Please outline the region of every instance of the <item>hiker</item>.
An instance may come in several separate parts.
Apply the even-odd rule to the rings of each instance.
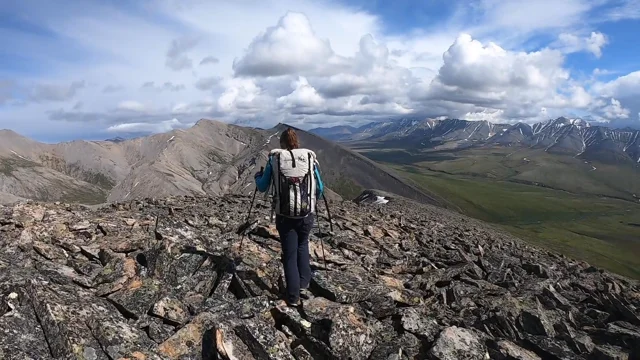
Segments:
[[[274,209],[276,216],[276,228],[279,234],[282,248],[282,261],[284,269],[287,292],[286,301],[289,306],[296,306],[300,305],[301,292],[305,296],[311,280],[309,245],[308,239],[314,223],[315,204],[317,200],[323,193],[323,183],[321,179],[315,153],[308,149],[300,148],[297,136],[293,129],[289,128],[280,135],[280,149],[274,149],[269,154],[269,158],[264,169],[255,174],[255,179],[258,191],[265,192],[272,186],[274,191]]]

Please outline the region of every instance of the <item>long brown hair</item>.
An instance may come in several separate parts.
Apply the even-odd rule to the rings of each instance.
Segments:
[[[289,128],[283,132],[280,137],[280,143],[281,147],[286,149],[289,150],[295,149],[299,147],[299,144],[297,136],[295,132],[292,128]]]

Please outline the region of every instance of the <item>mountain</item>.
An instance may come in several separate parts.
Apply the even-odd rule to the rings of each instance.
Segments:
[[[332,230],[323,210],[309,242],[313,278],[301,308],[286,307],[281,300],[284,289],[280,247],[275,226],[263,220],[269,216],[269,205],[257,198],[255,217],[261,221],[241,240],[236,230],[252,197],[227,195],[222,197],[170,197],[129,201],[91,209],[82,206],[33,203],[0,208],[0,359],[135,359],[162,360],[201,359],[283,360],[306,359],[407,359],[638,359],[640,352],[640,286],[638,282],[525,243],[476,220],[397,197],[380,207],[346,201],[334,203]]]
[[[0,193],[25,198],[50,201],[80,202],[90,204],[129,200],[138,198],[183,195],[209,196],[230,193],[251,193],[254,189],[253,175],[266,161],[268,152],[279,144],[271,139],[278,136],[288,125],[280,124],[272,129],[258,129],[202,119],[190,128],[126,140],[85,141],[79,140],[55,144],[39,143],[8,130],[0,131]],[[445,205],[444,201],[422,191],[365,157],[335,143],[296,128],[302,144],[317,153],[330,199],[342,196],[354,198],[364,189],[373,188],[394,193],[424,202]]]
[[[315,134],[330,139],[335,140],[339,140],[348,138],[352,135],[359,132],[359,128],[354,127],[350,126],[337,126],[329,128],[317,128]]]
[[[310,130],[310,132],[338,141],[354,145],[385,147],[397,147],[417,149],[444,150],[499,146],[514,146],[541,149],[551,153],[575,156],[588,160],[596,160],[611,163],[627,162],[640,163],[640,130],[624,129],[613,129],[602,126],[591,126],[588,122],[581,119],[570,119],[562,117],[530,126],[523,123],[512,124],[495,124],[488,121],[471,121],[455,119],[436,120],[432,119],[416,120],[405,120],[371,123],[352,130],[347,134],[336,133],[330,128],[323,129],[319,128]]]
[[[127,140],[124,138],[120,137],[116,137],[114,138],[106,139],[105,141],[113,142],[116,143],[121,142]]]

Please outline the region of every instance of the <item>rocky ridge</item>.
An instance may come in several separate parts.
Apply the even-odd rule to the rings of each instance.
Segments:
[[[310,244],[314,277],[310,290],[311,294],[300,309],[284,307],[280,300],[284,288],[276,230],[269,222],[269,207],[258,196],[255,219],[243,240],[236,230],[245,219],[250,197],[229,195],[222,197],[173,197],[117,203],[93,209],[76,205],[29,202],[0,208],[0,359],[444,359],[636,359],[640,357],[640,287],[638,283],[529,245],[475,220],[426,205],[410,204],[398,197],[382,205],[332,202],[333,232],[322,210]]]
[[[201,119],[191,127],[126,140],[88,141],[80,140],[54,144],[43,144],[7,130],[0,130],[0,204],[10,204],[21,198],[52,202],[57,201],[91,205],[151,197],[188,196],[219,196],[230,193],[250,195],[254,189],[253,176],[266,162],[270,151],[278,146],[278,137],[289,125],[280,124],[270,129],[260,129],[229,124],[214,120]],[[406,181],[389,169],[349,149],[300,129],[296,129],[301,145],[314,151],[320,164],[323,179],[333,197],[355,198],[365,188],[378,188],[420,201],[447,207],[446,202]]]

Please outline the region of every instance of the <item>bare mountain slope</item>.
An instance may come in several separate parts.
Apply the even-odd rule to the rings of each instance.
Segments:
[[[0,164],[4,164],[0,173],[0,191],[22,197],[48,201],[53,200],[76,201],[91,203],[131,200],[136,198],[184,195],[220,195],[228,193],[250,194],[254,189],[253,175],[266,161],[268,152],[278,145],[278,136],[287,126],[282,125],[266,130],[240,126],[202,119],[190,128],[117,142],[109,141],[74,141],[56,144],[41,144],[7,130],[1,134],[8,140],[0,144]],[[373,188],[391,192],[423,202],[443,205],[443,202],[407,183],[387,169],[344,147],[297,128],[302,145],[315,151],[321,164],[324,179],[328,187],[336,191],[340,197],[329,191],[329,198],[343,197],[354,198],[364,189]]]
[[[3,131],[0,135],[4,141],[0,142],[0,163],[3,169],[0,173],[0,190],[13,195],[41,200],[61,200],[70,201],[79,197],[90,203],[131,199],[139,197],[190,194],[221,194],[229,188],[228,183],[237,181],[237,175],[229,165],[250,146],[262,140],[263,134],[259,131],[214,121],[201,120],[193,128],[122,141],[74,141],[56,144],[44,144],[33,141],[11,131]],[[92,193],[94,198],[90,200],[83,199]],[[232,175],[225,177],[224,173],[231,171]]]
[[[402,179],[390,169],[374,162],[366,157],[343,146],[306,131],[295,129],[302,145],[315,151],[318,157],[323,176],[327,182],[340,192],[349,194],[352,199],[356,197],[365,189],[375,189],[384,190],[425,203],[436,204],[447,208],[447,202],[433,194],[428,194]],[[280,131],[285,129],[285,125],[281,125],[276,128]]]
[[[72,177],[59,170],[60,160],[55,153],[51,145],[39,143],[8,130],[0,130],[0,192],[4,193],[3,198],[9,198],[9,195],[25,198],[72,201],[91,203],[103,201],[106,197],[106,190],[87,182],[80,178]]]

